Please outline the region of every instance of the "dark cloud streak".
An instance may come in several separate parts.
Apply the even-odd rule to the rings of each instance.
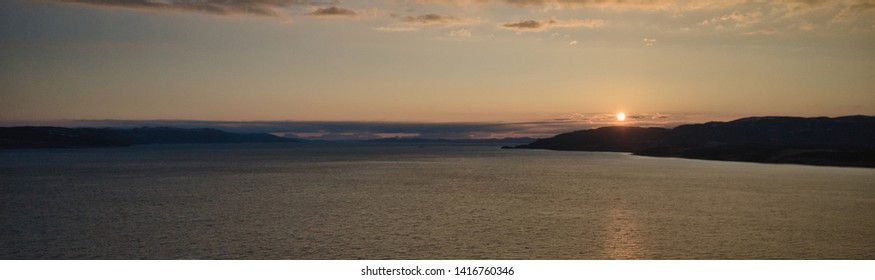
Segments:
[[[503,24],[504,27],[512,29],[539,29],[544,25],[539,22],[534,20],[522,20],[520,21]]]
[[[412,16],[406,16],[401,18],[402,21],[405,22],[425,24],[444,23],[442,22],[454,21],[457,19],[452,16],[446,16],[434,14],[424,14],[426,15]]]
[[[462,17],[451,15],[442,15],[431,13],[415,16],[404,16],[399,18],[400,21],[406,24],[413,25],[439,25],[444,26],[463,25],[474,24],[480,22],[481,18]]]
[[[603,26],[606,21],[599,19],[577,19],[561,20],[553,18],[539,21],[533,20],[521,20],[503,24],[502,27],[508,29],[520,31],[533,31],[538,32],[553,28],[594,28]]]
[[[45,1],[62,3],[81,4],[111,8],[122,8],[165,11],[178,11],[207,13],[226,16],[241,15],[250,15],[276,17],[283,15],[281,9],[297,6],[314,5],[321,5],[331,3],[336,3],[336,1],[282,0],[168,0],[164,1],[148,0],[45,0]]]
[[[348,9],[341,8],[334,6],[324,8],[319,8],[315,11],[309,14],[316,16],[356,16],[357,14],[356,12]]]

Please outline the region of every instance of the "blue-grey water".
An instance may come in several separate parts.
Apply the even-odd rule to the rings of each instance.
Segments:
[[[122,148],[0,151],[0,258],[9,259],[545,259],[875,259],[875,169],[779,165],[640,157],[619,153],[560,152],[537,150],[500,150],[493,146],[411,145],[248,144],[244,145],[159,145]]]

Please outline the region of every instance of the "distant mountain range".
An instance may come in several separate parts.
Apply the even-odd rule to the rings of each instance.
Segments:
[[[320,140],[311,140],[280,137],[265,133],[232,133],[210,128],[188,129],[169,127],[144,127],[128,129],[122,128],[74,128],[30,126],[26,127],[0,127],[0,149],[29,148],[76,148],[99,147],[122,147],[147,144],[187,144],[210,143],[262,143],[299,142],[317,143],[326,142],[348,143],[401,144],[486,144],[509,145],[532,142],[537,139],[529,138],[477,139],[437,139],[415,138],[389,138],[362,140],[338,140],[334,141]]]
[[[478,139],[440,139],[418,138],[385,138],[366,140],[361,140],[358,142],[373,143],[417,143],[440,144],[444,143],[447,144],[510,144],[529,143],[538,139],[522,137],[524,138],[500,138]]]
[[[492,144],[511,145],[528,142],[532,143],[516,146],[507,146],[503,148],[628,152],[638,155],[648,156],[773,163],[788,163],[842,166],[875,167],[875,116],[847,116],[834,118],[766,117],[750,117],[727,122],[682,125],[672,129],[616,126],[570,132],[543,139],[516,138],[498,139],[447,139],[391,138],[339,142],[371,143],[446,144]],[[121,147],[146,144],[217,143],[262,143],[325,142],[280,137],[265,133],[232,133],[214,129],[187,129],[168,127],[144,127],[128,129],[116,128],[86,128],[32,127],[0,127],[0,149],[33,148]]]
[[[129,129],[109,128],[73,128],[51,127],[0,127],[0,148],[71,148],[94,147],[124,147],[133,145],[152,144],[210,143],[258,143],[281,142],[299,142],[295,139],[285,138],[263,133],[231,133],[213,129],[186,129],[166,127],[145,127]]]
[[[846,116],[833,118],[822,117],[812,118],[790,117],[750,117],[727,122],[710,122],[702,124],[681,125],[673,129],[613,126],[560,134],[550,138],[540,139],[529,144],[506,148],[563,150],[576,151],[597,151],[630,152],[638,155],[649,156],[773,163],[789,163],[819,165],[875,167],[875,116]]]

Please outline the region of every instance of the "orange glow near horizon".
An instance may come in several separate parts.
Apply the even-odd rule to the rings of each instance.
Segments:
[[[346,13],[327,15],[308,14],[319,5],[300,4],[307,1],[256,1],[263,4],[239,4],[246,1],[209,1],[214,9],[198,9],[184,1],[161,1],[161,5],[141,5],[142,1],[0,1],[0,31],[5,42],[0,44],[0,122],[78,120],[330,121],[347,122],[448,122],[531,123],[559,119],[589,127],[623,124],[652,126],[768,115],[813,117],[875,114],[871,73],[875,73],[874,9],[857,9],[853,1],[824,1],[814,5],[799,5],[794,2],[700,1],[707,9],[681,1],[660,1],[661,5],[643,5],[636,1],[599,1],[597,6],[585,1],[430,1],[344,1],[335,5]],[[634,111],[627,122],[617,117],[620,109]]]

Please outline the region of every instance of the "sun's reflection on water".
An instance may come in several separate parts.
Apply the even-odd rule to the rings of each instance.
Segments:
[[[608,212],[605,230],[605,235],[603,247],[606,259],[643,259],[647,257],[642,252],[640,228],[633,211],[618,209],[613,209]]]

